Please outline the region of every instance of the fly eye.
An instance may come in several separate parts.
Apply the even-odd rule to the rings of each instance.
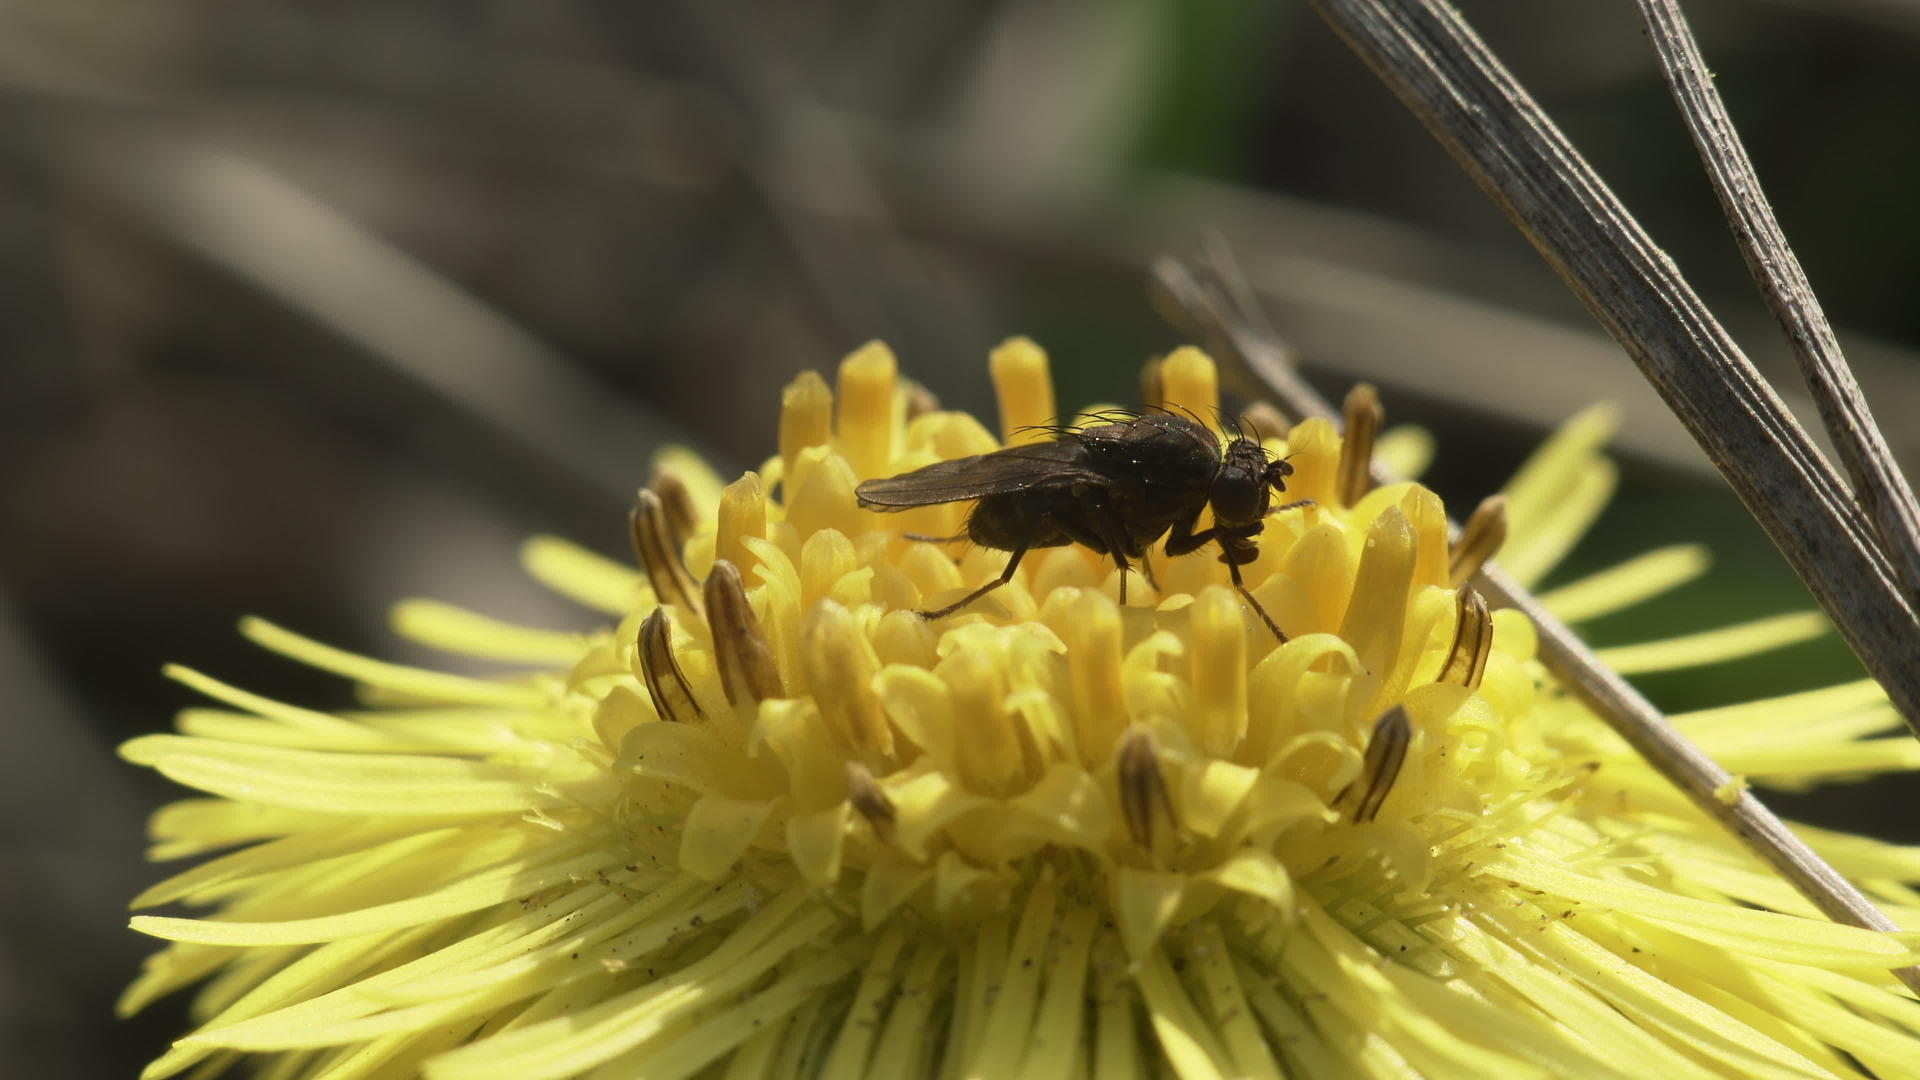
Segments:
[[[1255,474],[1239,468],[1229,467],[1221,470],[1214,480],[1210,496],[1216,523],[1231,526],[1248,524],[1262,517],[1265,486]]]

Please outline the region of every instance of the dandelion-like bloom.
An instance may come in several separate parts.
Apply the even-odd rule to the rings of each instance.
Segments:
[[[690,455],[670,455],[633,517],[640,572],[545,538],[525,549],[533,576],[619,622],[584,636],[517,628],[431,602],[403,603],[395,624],[409,638],[540,670],[495,680],[431,673],[346,654],[257,621],[243,628],[258,643],[360,683],[370,707],[328,714],[263,699],[187,670],[175,676],[230,708],[188,710],[180,731],[130,741],[124,756],[214,795],[163,808],[152,824],[158,858],[237,848],[148,890],[136,903],[210,906],[210,918],[136,917],[135,928],[170,941],[125,996],[125,1010],[202,979],[192,1032],[145,1075],[210,1072],[256,1054],[270,1077],[710,1077],[1807,1076],[1920,1074],[1920,1007],[1888,972],[1915,961],[1916,936],[1831,925],[1675,791],[1543,670],[1530,624],[1459,585],[1498,540],[1499,513],[1482,513],[1452,550],[1441,500],[1413,482],[1368,489],[1372,410],[1358,398],[1348,442],[1321,420],[1265,435],[1294,468],[1285,497],[1314,503],[1269,517],[1246,583],[1289,638],[1281,644],[1228,582],[1216,549],[1154,562],[1158,594],[1136,576],[1123,608],[1113,563],[1078,545],[1034,551],[1008,586],[935,623],[920,616],[998,575],[1007,554],[914,540],[963,532],[965,503],[880,515],[858,506],[856,484],[1002,445],[972,417],[927,409],[877,344],[846,359],[835,391],[809,373],[785,390],[777,458],[726,486]],[[1673,718],[1733,771],[1790,787],[1920,765],[1877,688],[1864,682]],[[1598,414],[1566,428],[1508,489],[1504,563],[1535,581],[1588,525],[1613,485]],[[1807,829],[1812,844],[1904,925],[1920,925],[1920,850]],[[1546,595],[1547,605],[1576,620],[1624,606],[1699,572],[1699,551],[1673,548]],[[1006,440],[1036,439],[1057,413],[1042,354],[1015,340],[992,357]],[[1698,662],[1804,633],[1795,618],[1615,652],[1623,670]],[[1158,368],[1166,404],[1217,416],[1212,363],[1183,349]],[[1419,436],[1387,434],[1376,451],[1405,474],[1426,454]]]

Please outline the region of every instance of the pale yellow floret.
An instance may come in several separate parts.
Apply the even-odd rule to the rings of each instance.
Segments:
[[[297,707],[269,699],[230,685],[183,666],[170,664],[163,667],[162,674],[209,697],[315,738],[350,738],[362,730],[360,726],[332,714]]]
[[[390,623],[397,634],[415,642],[448,651],[494,660],[546,665],[571,664],[583,650],[585,638],[582,634],[554,632],[512,624],[451,605],[429,600],[410,600],[397,603],[390,613]]]
[[[152,767],[180,783],[247,802],[287,808],[349,814],[435,817],[451,814],[488,814],[529,809],[543,801],[526,769],[423,755],[357,754],[350,757],[335,753],[290,749],[179,736],[153,735],[132,740],[120,748],[126,760]],[[433,793],[431,802],[420,797],[423,790]]]
[[[1920,767],[1920,744],[1904,734],[1896,737],[1809,748],[1781,747],[1729,751],[1722,756],[1722,766],[1765,780],[1772,785],[1791,790],[1807,788],[1817,781],[1848,778],[1891,771],[1910,771]]]
[[[1539,523],[1554,516],[1571,480],[1598,458],[1599,451],[1618,427],[1618,410],[1610,404],[1596,404],[1573,417],[1540,446],[1504,488],[1509,501],[1509,518],[1515,532],[1528,533],[1538,527]]]
[[[607,855],[596,852],[551,862],[524,864],[518,861],[455,881],[441,889],[339,915],[283,921],[220,922],[205,920],[137,916],[132,923],[136,930],[169,940],[222,946],[303,944],[330,941],[416,925],[438,918],[479,910],[550,886],[566,883],[607,865]]]
[[[382,706],[329,714],[277,703],[183,668],[168,673],[221,705],[183,714],[181,735],[134,739],[122,755],[220,798],[180,802],[153,820],[156,856],[235,849],[152,887],[135,902],[201,905],[209,918],[139,916],[135,927],[171,941],[122,999],[125,1011],[205,978],[193,1032],[147,1070],[150,1080],[269,1053],[269,1076],[509,1080],[645,1077],[1696,1077],[1914,1075],[1920,1010],[1885,973],[1915,960],[1920,937],[1834,926],[1708,822],[1540,667],[1532,624],[1452,587],[1446,508],[1411,481],[1369,489],[1334,424],[1310,419],[1264,445],[1295,468],[1277,501],[1315,500],[1268,519],[1244,580],[1288,638],[1279,642],[1229,583],[1218,547],[1150,560],[1159,591],[1134,574],[1124,607],[1113,561],[1076,544],[1032,551],[1008,585],[938,621],[920,615],[1000,576],[1007,553],[921,539],[965,533],[965,502],[882,515],[859,505],[859,482],[1060,434],[1045,353],[1019,337],[992,352],[1001,439],[973,418],[924,409],[879,343],[846,358],[836,384],[809,372],[785,388],[776,457],[729,483],[684,451],[665,459],[646,545],[693,519],[673,562],[654,577],[550,538],[528,542],[522,558],[536,579],[619,622],[584,636],[517,627],[427,600],[402,604],[393,622],[414,641],[486,658],[561,669],[498,679],[446,675],[360,658],[254,620],[244,630],[262,645],[357,682]],[[1878,688],[1862,683],[1673,718],[1740,773],[1777,785],[1920,767]],[[1595,409],[1557,435],[1511,484],[1504,563],[1527,582],[1546,573],[1599,512],[1615,476],[1597,450],[1614,421]],[[1564,618],[1593,618],[1685,582],[1705,566],[1698,548],[1671,548],[1547,595]],[[1920,850],[1811,830],[1810,839],[1900,919],[1920,920]],[[1611,653],[1628,671],[1713,662],[1800,640],[1820,624],[1792,615]],[[1156,368],[1165,407],[1223,424],[1213,362],[1185,347]],[[1404,430],[1379,437],[1374,460],[1401,477],[1424,468],[1432,440]]]
[[[1558,564],[1592,525],[1611,498],[1618,482],[1618,469],[1609,461],[1601,459],[1582,462],[1566,480],[1550,510],[1530,519],[1516,518],[1510,520],[1510,539],[1500,553],[1500,563],[1518,583],[1530,587],[1542,579],[1551,568]],[[1512,488],[1508,491],[1510,512],[1515,505]]]
[[[337,990],[267,1014],[255,1006],[284,1004],[265,985],[228,1011],[252,1017],[186,1041],[190,1043],[246,1043],[263,1049],[324,1045],[324,1033],[338,1025],[356,1025],[368,1035],[403,1028],[407,1020],[429,1012],[440,1022],[497,1007],[532,989],[595,979],[619,956],[644,957],[708,919],[724,919],[742,910],[747,897],[740,887],[712,891],[683,881],[652,881],[629,872],[616,872],[600,884],[573,888],[554,901],[448,946],[365,978],[350,989]],[[618,890],[648,885],[655,886],[638,902]]]
[[[1435,441],[1431,433],[1422,428],[1403,426],[1382,433],[1375,444],[1374,459],[1387,476],[1402,479],[1417,479],[1424,474],[1434,457]]]
[[[1773,616],[1658,641],[1598,650],[1600,658],[1620,674],[1636,674],[1709,664],[1743,657],[1812,639],[1825,633],[1830,625],[1818,611]]]
[[[1618,425],[1617,412],[1611,405],[1592,406],[1561,427],[1520,470],[1506,488],[1509,538],[1500,555],[1501,564],[1523,586],[1536,583],[1589,527],[1604,506],[1618,479],[1613,465],[1596,454]]]
[[[1676,545],[1651,551],[1621,564],[1541,594],[1538,599],[1551,613],[1568,622],[1580,622],[1627,608],[1691,581],[1706,571],[1711,561],[1707,550],[1701,545]]]
[[[615,563],[562,539],[551,537],[536,537],[524,543],[521,553],[522,565],[529,575],[541,584],[567,598],[597,611],[618,616],[650,607],[654,599],[644,574],[630,566]]]
[[[1749,739],[1800,741],[1810,743],[1823,740],[1822,733],[1809,731],[1812,721],[1829,722],[1867,715],[1872,723],[1860,733],[1870,733],[1898,726],[1901,720],[1889,705],[1884,691],[1870,678],[1847,683],[1758,701],[1674,714],[1667,719],[1690,738],[1709,748],[1727,747]]]

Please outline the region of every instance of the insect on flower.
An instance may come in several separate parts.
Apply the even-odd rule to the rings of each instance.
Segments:
[[[1010,581],[1027,550],[1078,543],[1114,558],[1121,571],[1120,600],[1125,603],[1127,574],[1134,559],[1157,591],[1146,549],[1165,534],[1164,554],[1176,557],[1217,541],[1234,586],[1280,641],[1287,637],[1243,584],[1240,567],[1256,558],[1263,520],[1272,513],[1312,505],[1312,499],[1274,505],[1272,494],[1285,491],[1285,479],[1294,470],[1285,460],[1274,459],[1254,440],[1238,434],[1225,446],[1202,422],[1170,412],[1157,411],[1136,415],[1103,414],[1095,427],[1057,427],[1055,440],[937,463],[893,477],[865,481],[855,491],[861,505],[881,512],[977,499],[964,536],[976,544],[1012,553],[1002,574],[946,607],[921,613],[930,620],[948,616]],[[1211,506],[1215,524],[1195,532],[1202,511]]]

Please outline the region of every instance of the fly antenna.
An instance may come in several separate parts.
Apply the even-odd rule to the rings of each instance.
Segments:
[[[1224,411],[1216,407],[1216,414],[1219,418],[1223,431],[1230,426],[1233,435],[1236,440],[1251,441],[1258,447],[1259,443],[1257,438],[1249,440],[1247,430],[1243,424],[1241,416],[1236,414],[1229,417]]]

